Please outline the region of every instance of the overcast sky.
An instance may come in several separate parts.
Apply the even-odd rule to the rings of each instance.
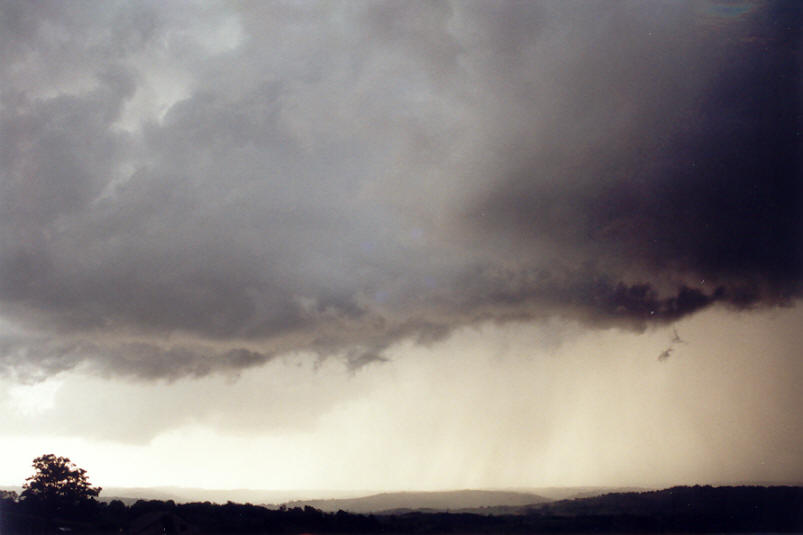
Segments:
[[[0,330],[0,470],[5,484],[22,484],[34,456],[50,452],[71,457],[100,485],[178,485],[220,488],[413,489],[558,485],[661,485],[737,481],[803,481],[801,286],[801,94],[803,5],[793,1],[461,1],[411,2],[352,1],[314,2],[3,2],[0,11]]]

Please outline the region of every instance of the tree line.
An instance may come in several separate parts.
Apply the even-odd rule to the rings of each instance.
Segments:
[[[0,495],[0,535],[85,532],[90,533],[160,533],[164,534],[189,532],[200,533],[291,533],[314,532],[353,533],[377,532],[382,528],[375,517],[344,512],[326,513],[312,507],[271,509],[250,504],[228,503],[221,505],[208,502],[177,504],[173,501],[140,500],[129,506],[117,499],[107,503],[97,500],[102,488],[91,485],[86,471],[78,467],[67,458],[48,453],[33,460],[35,474],[27,479],[19,496],[12,492],[3,491]]]
[[[414,511],[405,513],[364,515],[345,512],[328,513],[309,506],[273,509],[253,504],[176,503],[171,500],[140,500],[128,506],[118,499],[107,503],[97,500],[101,489],[90,484],[86,473],[64,457],[48,454],[34,459],[35,474],[27,479],[19,496],[12,492],[0,492],[0,535],[34,535],[80,533],[126,533],[130,535],[217,534],[383,533],[404,534],[465,533],[559,533],[596,532],[600,533],[733,532],[803,532],[803,487],[675,487],[658,491],[635,493],[614,493],[592,498],[566,500],[516,509],[504,514],[451,513]]]

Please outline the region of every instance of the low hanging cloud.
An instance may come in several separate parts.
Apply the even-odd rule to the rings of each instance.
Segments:
[[[484,322],[533,321],[557,315],[595,326],[641,329],[652,323],[668,323],[715,304],[743,308],[789,304],[800,294],[801,253],[799,4],[773,1],[729,10],[713,2],[599,4],[542,2],[227,4],[186,7],[107,2],[70,7],[59,3],[9,4],[2,6],[0,118],[0,310],[9,327],[0,334],[0,370],[31,381],[84,363],[102,375],[173,379],[259,365],[279,354],[301,352],[343,356],[353,369],[382,358],[388,346],[408,338],[431,344],[459,327]]]

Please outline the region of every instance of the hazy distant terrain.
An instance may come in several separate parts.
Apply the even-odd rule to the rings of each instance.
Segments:
[[[208,489],[177,487],[144,487],[138,488],[116,487],[104,487],[100,497],[104,502],[118,499],[129,505],[140,499],[153,500],[172,500],[178,503],[199,502],[225,503],[229,501],[278,507],[283,504],[290,508],[309,506],[325,511],[335,512],[341,510],[357,513],[364,513],[400,510],[467,511],[494,508],[499,510],[485,512],[501,512],[507,509],[565,499],[592,497],[614,492],[640,492],[652,489],[637,487],[551,487],[501,490],[475,489],[432,491],[385,492],[328,490],[289,490],[285,491],[250,489]]]
[[[129,506],[138,500],[159,500],[163,501],[172,500],[177,503],[202,502],[220,503],[233,502],[276,506],[294,500],[341,498],[352,498],[372,494],[372,491],[355,491],[306,489],[296,490],[236,489],[210,489],[174,486],[146,487],[124,487],[104,486],[99,497],[101,501],[108,502],[115,500],[120,500]],[[0,490],[16,491],[19,495],[22,490],[22,486],[0,486]]]
[[[225,503],[230,501],[240,503],[250,503],[277,507],[281,504],[294,500],[311,500],[343,498],[353,498],[371,493],[371,491],[309,490],[276,490],[254,489],[209,489],[182,487],[142,487],[138,488],[118,487],[104,487],[100,499],[106,501],[119,499],[125,503],[132,503],[139,499],[172,500],[178,503],[199,502]]]
[[[538,487],[515,489],[521,492],[525,492],[537,494],[551,500],[564,500],[569,499],[593,497],[611,493],[644,492],[656,489],[645,487],[621,487],[599,486],[569,486],[565,487]]]
[[[410,510],[453,511],[496,506],[521,506],[544,503],[552,500],[538,494],[521,492],[481,490],[460,490],[458,491],[404,492],[384,493],[356,498],[346,499],[311,500],[299,500],[288,503],[287,507],[300,507],[309,506],[328,512],[342,510],[355,513],[365,513],[389,511]]]
[[[362,513],[414,510],[435,511],[475,512],[489,514],[516,513],[526,506],[561,500],[599,496],[607,493],[642,492],[652,489],[637,487],[545,487],[502,490],[472,489],[436,491],[375,492],[369,491],[311,490],[209,489],[182,487],[104,487],[100,496],[101,501],[119,500],[129,506],[139,500],[172,500],[177,503],[201,502],[222,503],[230,502],[249,503],[277,508],[282,504],[289,508],[309,506],[328,512],[344,511]],[[0,489],[20,493],[22,488],[18,486],[7,486]]]

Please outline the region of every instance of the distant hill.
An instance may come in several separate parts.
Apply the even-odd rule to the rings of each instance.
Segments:
[[[573,486],[571,487],[530,487],[511,489],[519,492],[532,493],[540,495],[554,501],[570,499],[593,497],[613,493],[645,492],[657,489],[646,487],[620,487],[598,486]]]
[[[420,512],[389,516],[378,516],[385,532],[412,534],[451,533],[658,533],[803,533],[803,488],[790,486],[763,487],[757,486],[727,487],[695,486],[691,487],[678,487],[640,493],[616,493],[593,497],[559,501],[524,507],[513,507],[491,514],[452,514]]]
[[[273,506],[293,500],[328,498],[350,498],[365,495],[367,491],[307,490],[289,490],[239,489],[208,489],[184,487],[165,487],[104,487],[100,496],[101,501],[110,501],[118,499],[129,505],[139,500],[172,500],[177,503],[201,502],[222,503],[231,502]]]
[[[282,503],[290,507],[309,505],[323,510],[376,511],[375,506],[380,506],[384,510],[419,510],[476,512],[486,514],[516,513],[518,507],[551,501],[594,496],[615,492],[640,492],[653,489],[634,487],[550,487],[455,491],[418,491],[396,492],[320,490],[311,489],[305,490],[227,489],[208,489],[172,486],[150,487],[122,487],[104,486],[99,499],[106,502],[118,499],[129,506],[139,500],[172,500],[177,503],[199,502],[224,503],[230,501],[238,503],[251,503],[276,508]],[[16,491],[19,495],[23,488],[19,486],[0,486],[0,490]]]
[[[551,500],[540,495],[531,493],[508,491],[476,490],[459,490],[455,491],[404,492],[384,493],[349,499],[297,500],[286,504],[288,508],[310,506],[326,512],[334,512],[340,510],[355,513],[390,512],[399,512],[415,510],[436,511],[461,511],[500,506],[522,506],[546,503]]]
[[[439,491],[435,492],[415,491],[388,493],[380,493],[375,491],[301,490],[227,489],[208,489],[172,486],[152,487],[118,487],[104,486],[99,499],[104,502],[119,500],[129,506],[139,500],[172,500],[177,503],[199,502],[224,503],[230,501],[238,503],[251,503],[275,508],[282,504],[292,507],[308,505],[328,511],[347,510],[364,511],[363,505],[378,506],[398,512],[409,510],[418,510],[475,512],[485,514],[516,514],[522,511],[521,507],[551,501],[598,496],[609,493],[642,492],[654,489],[634,487],[545,487],[460,491]],[[19,495],[23,488],[19,486],[0,486],[0,490],[16,491]],[[456,497],[459,492],[463,493],[465,501]]]
[[[576,516],[589,515],[648,515],[653,516],[670,515],[700,515],[709,514],[735,517],[743,514],[747,511],[765,511],[769,514],[779,507],[798,511],[798,519],[803,523],[803,487],[783,486],[766,487],[762,486],[727,486],[717,487],[707,486],[679,486],[655,491],[641,492],[612,493],[591,497],[556,501],[531,508],[530,512],[542,515]]]
[[[392,509],[404,510],[429,509],[438,511],[447,510],[470,510],[500,506],[507,507],[521,506],[558,500],[599,496],[607,493],[642,492],[653,489],[638,487],[551,487],[458,491],[415,491],[384,493],[367,491],[309,490],[219,489],[207,489],[183,487],[104,487],[99,499],[103,501],[120,500],[129,505],[140,499],[172,500],[177,503],[198,502],[225,503],[229,501],[265,505],[273,507],[283,504],[291,507],[308,505],[328,511],[341,509],[358,512],[347,507],[356,507],[363,512],[362,504],[375,502],[379,505],[390,504],[385,510]],[[453,499],[446,497],[461,491],[467,499],[456,504]],[[435,502],[441,494],[446,501]],[[414,496],[420,496],[422,501],[415,501]],[[394,497],[402,498],[392,504]],[[381,496],[391,501],[382,501]],[[503,511],[498,509],[486,513]],[[18,493],[22,487],[15,487]],[[339,500],[347,500],[345,505]]]

